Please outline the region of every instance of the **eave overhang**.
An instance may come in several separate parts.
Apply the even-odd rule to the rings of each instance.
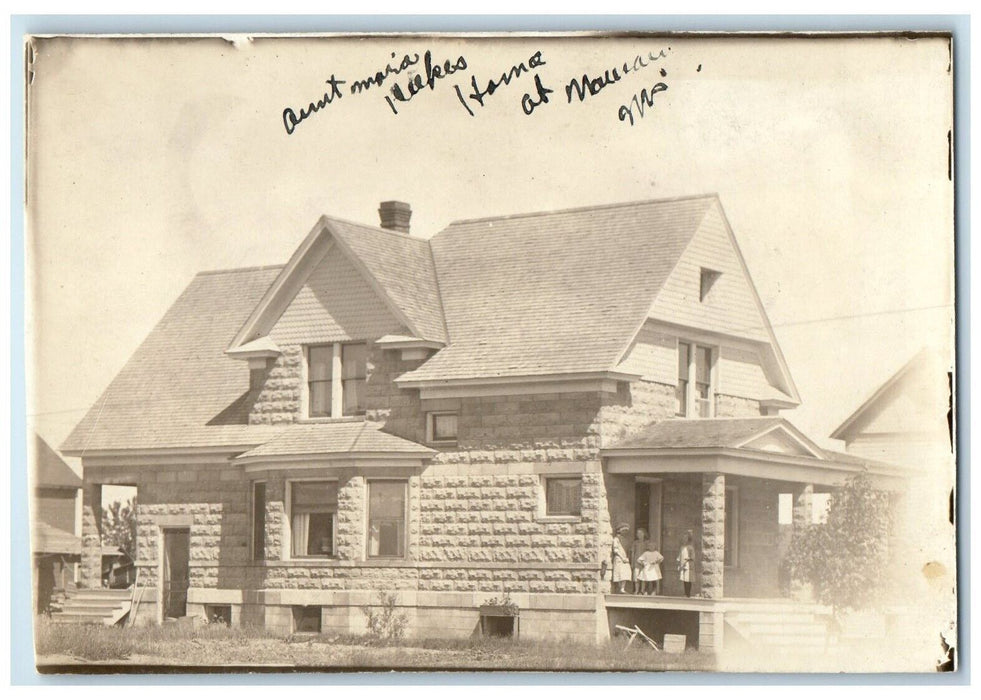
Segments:
[[[560,374],[465,378],[440,380],[416,380],[395,378],[396,385],[403,389],[419,389],[421,399],[436,399],[538,393],[562,393],[586,391],[616,392],[618,382],[629,382],[641,379],[639,374],[613,371]]]
[[[379,451],[355,451],[332,453],[307,453],[303,454],[242,456],[233,460],[233,464],[244,466],[246,472],[303,469],[367,469],[388,470],[395,468],[418,470],[425,468],[436,451],[429,451],[422,453],[410,453]]]
[[[850,476],[864,472],[868,474],[877,488],[888,490],[904,489],[908,478],[913,475],[908,468],[876,463],[848,463],[834,460],[736,448],[607,448],[599,452],[610,474],[631,474],[700,473],[711,472],[825,486],[840,486]]]

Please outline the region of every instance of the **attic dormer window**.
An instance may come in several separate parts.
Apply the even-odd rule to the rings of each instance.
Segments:
[[[364,392],[366,377],[367,347],[365,343],[335,343],[328,345],[311,346],[307,348],[308,417],[337,417],[363,415],[365,411]]]
[[[701,268],[700,275],[700,301],[704,303],[709,300],[711,291],[713,287],[722,274],[721,272],[705,268]]]

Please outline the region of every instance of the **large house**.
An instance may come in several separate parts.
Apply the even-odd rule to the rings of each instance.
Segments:
[[[101,484],[138,486],[140,617],[152,622],[193,613],[277,630],[363,631],[363,605],[377,603],[377,591],[396,591],[412,636],[468,636],[480,629],[480,605],[507,593],[520,610],[520,636],[603,640],[616,622],[642,614],[657,634],[676,631],[703,648],[718,648],[742,610],[759,610],[779,596],[777,545],[779,497],[793,496],[801,513],[808,512],[810,494],[830,488],[864,467],[885,487],[899,483],[899,471],[878,463],[826,453],[780,414],[800,404],[798,393],[717,196],[708,195],[453,222],[429,241],[409,235],[410,208],[402,202],[382,202],[380,228],[322,216],[284,266],[204,272],[196,276],[62,447],[84,460],[83,582],[98,587],[99,504]],[[613,527],[621,522],[651,531],[666,559],[662,596],[613,595],[600,575],[610,557]],[[695,544],[694,596],[686,599],[672,563],[689,530]]]

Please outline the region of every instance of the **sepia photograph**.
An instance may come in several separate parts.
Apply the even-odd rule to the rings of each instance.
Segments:
[[[33,640],[40,674],[184,672],[599,671],[794,673],[943,673],[958,669],[954,224],[954,53],[951,33],[813,34],[520,32],[285,35],[33,35],[25,38],[25,327]]]

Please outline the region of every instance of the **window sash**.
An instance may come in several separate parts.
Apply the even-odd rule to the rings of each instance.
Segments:
[[[266,486],[265,482],[253,482],[252,505],[252,560],[259,561],[265,560],[265,514]]]
[[[333,557],[336,553],[336,521],[338,484],[334,481],[297,481],[288,483],[290,494],[290,558],[321,557]]]
[[[736,488],[727,488],[725,492],[724,555],[724,566],[738,566],[738,501]]]
[[[406,542],[406,523],[407,481],[369,481],[368,486],[368,557],[404,557]]]
[[[458,414],[454,413],[449,413],[445,414],[432,414],[431,418],[432,422],[432,441],[456,441],[458,434]]]
[[[582,482],[581,478],[550,478],[545,481],[546,500],[545,515],[550,516],[579,516],[581,512],[581,490]]]

